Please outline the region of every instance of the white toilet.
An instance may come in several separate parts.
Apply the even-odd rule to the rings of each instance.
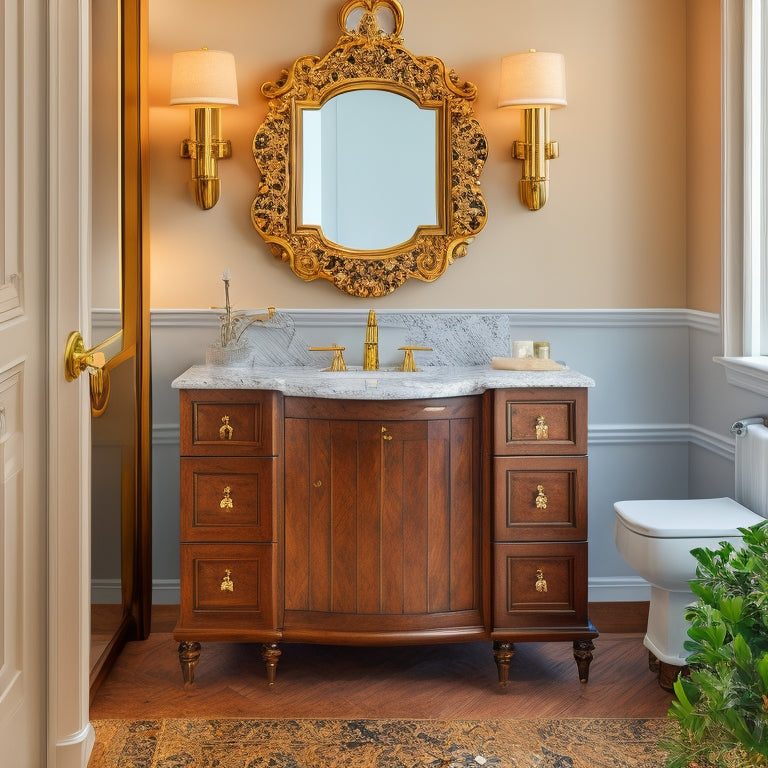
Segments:
[[[651,586],[650,608],[644,645],[660,662],[677,667],[685,666],[688,653],[682,645],[688,639],[685,609],[696,600],[687,583],[695,577],[697,560],[689,553],[696,548],[716,549],[721,541],[730,541],[738,546],[742,539],[738,529],[756,524],[768,516],[768,493],[766,482],[768,475],[768,431],[761,418],[735,422],[732,430],[736,435],[736,500],[729,498],[671,500],[638,500],[615,502],[615,541],[619,553]]]

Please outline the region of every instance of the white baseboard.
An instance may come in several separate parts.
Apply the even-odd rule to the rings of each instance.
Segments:
[[[91,583],[91,604],[115,604],[119,605],[122,601],[121,583],[119,579],[94,579]],[[165,580],[155,579],[152,586],[152,604],[159,605],[178,605],[180,601],[180,579],[169,579]]]
[[[650,600],[650,584],[640,577],[589,577],[588,582],[588,599],[589,603],[600,602],[634,602]]]
[[[152,603],[155,605],[176,605],[180,604],[180,579],[169,579],[163,580],[155,579],[152,585]]]
[[[113,604],[120,605],[122,602],[122,591],[120,579],[91,579],[91,604]]]

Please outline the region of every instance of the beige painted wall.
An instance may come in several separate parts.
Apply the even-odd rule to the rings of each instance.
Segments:
[[[412,280],[393,294],[375,302],[377,308],[611,308],[686,307],[688,289],[695,308],[717,311],[711,269],[713,223],[691,237],[688,257],[695,274],[686,275],[686,180],[702,189],[712,182],[710,164],[703,179],[689,167],[711,151],[707,134],[686,153],[686,43],[698,54],[690,67],[713,66],[705,46],[699,48],[686,33],[686,18],[697,35],[710,23],[715,0],[691,2],[687,0],[479,0],[473,4],[445,0],[401,0],[405,11],[404,42],[414,54],[437,56],[480,89],[475,112],[489,139],[489,159],[481,179],[490,220],[467,254],[431,285]],[[303,282],[271,255],[250,223],[249,210],[259,179],[250,151],[252,136],[267,112],[259,88],[264,81],[273,79],[300,54],[325,53],[339,38],[336,16],[341,0],[218,0],[154,0],[151,4],[150,35],[151,246],[153,307],[205,307],[223,301],[220,274],[227,267],[233,274],[232,298],[237,307],[361,308],[360,300],[342,293],[325,281]],[[178,143],[188,135],[187,110],[167,106],[172,52],[204,46],[233,51],[237,62],[241,106],[224,112],[225,134],[232,140],[234,157],[221,163],[222,198],[215,208],[204,213],[193,204],[187,188],[188,163],[178,157]],[[521,164],[510,159],[510,146],[518,131],[518,113],[496,108],[500,57],[529,47],[562,52],[566,58],[569,106],[552,115],[552,136],[560,141],[561,158],[551,163],[550,200],[542,211],[531,213],[516,197]],[[703,192],[692,201],[687,224],[699,227],[700,217],[712,221],[712,195]],[[704,84],[689,97],[696,114],[707,109],[712,99]]]
[[[720,164],[720,0],[687,0],[687,109],[688,133],[686,174],[687,178],[687,304],[689,308],[713,312],[720,312],[720,185],[721,181]]]

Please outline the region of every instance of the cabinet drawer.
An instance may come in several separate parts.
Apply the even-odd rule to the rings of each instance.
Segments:
[[[587,543],[511,544],[493,544],[495,581],[494,588],[494,626],[498,628],[582,626],[587,622]]]
[[[181,542],[206,541],[266,542],[272,541],[276,502],[276,490],[279,486],[276,475],[278,461],[274,458],[181,458]]]
[[[495,390],[494,395],[494,455],[570,455],[587,453],[587,390],[582,388],[552,389],[541,388],[526,390]]]
[[[181,390],[180,395],[180,447],[182,455],[219,456],[256,455],[275,455],[278,451],[276,442],[279,431],[276,427],[277,419],[282,417],[280,413],[280,401],[276,392],[249,390]]]
[[[587,457],[534,457],[494,457],[494,464],[494,540],[499,541],[548,541],[585,540],[587,536]]]
[[[187,629],[203,627],[207,629],[226,628],[251,628],[274,629],[276,625],[275,605],[275,556],[273,544],[224,545],[220,544],[182,544],[181,549],[181,573],[182,593],[179,625]]]

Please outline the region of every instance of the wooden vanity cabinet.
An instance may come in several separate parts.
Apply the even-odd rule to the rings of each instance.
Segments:
[[[202,640],[260,642],[270,684],[274,679],[281,641],[381,646],[492,639],[501,684],[507,685],[514,642],[572,640],[581,681],[586,681],[596,632],[587,615],[587,390],[583,388],[508,388],[471,396],[412,400],[343,400],[290,396],[262,390],[181,390],[181,610],[175,633],[186,683],[192,683]]]
[[[487,638],[483,600],[481,449],[481,396],[415,401],[345,401],[290,397],[285,403],[285,556],[286,560],[284,638],[302,641],[382,645]]]
[[[506,682],[514,641],[539,641],[572,640],[581,681],[586,683],[596,630],[588,620],[587,599],[587,513],[587,390],[582,388],[564,389],[541,388],[496,390],[493,394],[493,523],[492,527],[493,593],[493,628],[491,634],[502,683]]]

